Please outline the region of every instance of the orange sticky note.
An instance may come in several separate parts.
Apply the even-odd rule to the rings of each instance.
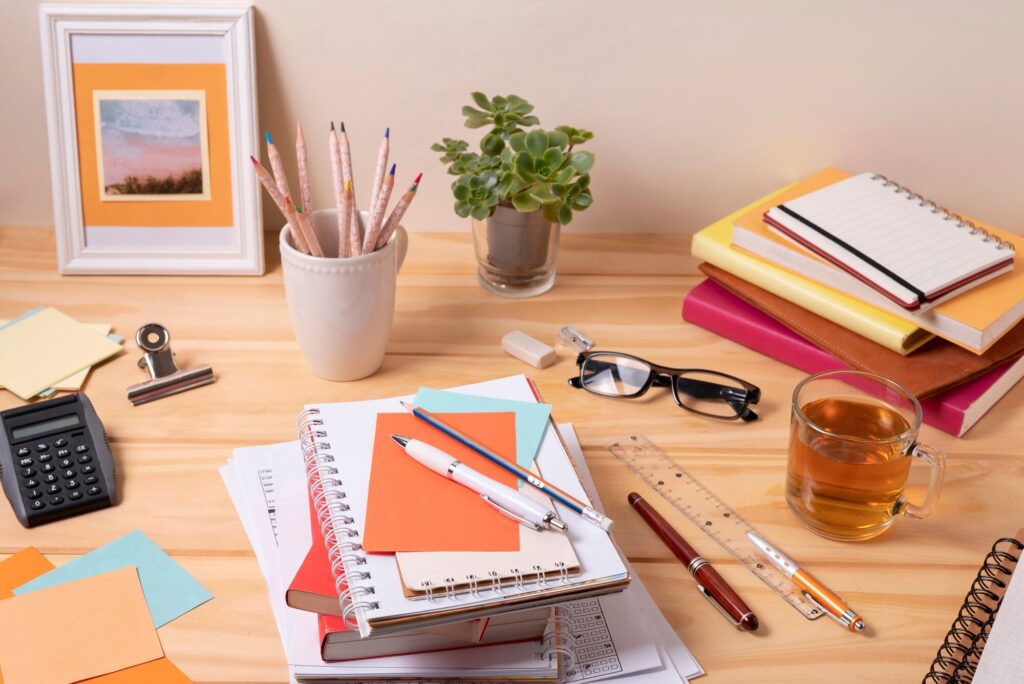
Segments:
[[[13,589],[55,568],[53,564],[44,557],[39,551],[32,547],[26,547],[0,563],[0,599],[6,599],[14,596]]]
[[[163,657],[162,647],[151,620],[136,568],[126,567],[114,571],[0,601],[0,627],[4,633],[0,641],[0,660],[5,684],[63,684],[114,672]]]
[[[192,680],[166,658],[162,658],[131,667],[109,674],[85,680],[79,684],[193,684]]]
[[[427,442],[481,473],[510,487],[517,488],[517,479],[513,475],[409,414],[378,414],[375,437],[363,548],[369,552],[422,551],[519,551],[519,524],[502,515],[471,490],[436,474],[406,455],[403,449],[389,437],[394,433]],[[516,454],[515,413],[438,414],[442,419],[501,455],[508,455],[513,462]]]

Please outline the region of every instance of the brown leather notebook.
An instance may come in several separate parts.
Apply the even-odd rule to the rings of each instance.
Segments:
[[[704,263],[699,268],[707,276],[733,294],[855,368],[885,376],[901,384],[918,397],[930,396],[973,379],[1024,350],[1024,323],[1019,323],[982,355],[977,355],[952,343],[936,338],[908,356],[903,356],[710,264]]]

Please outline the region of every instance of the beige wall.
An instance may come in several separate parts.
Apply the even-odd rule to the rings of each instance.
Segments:
[[[960,212],[1024,233],[1021,194],[1024,184],[1024,3],[864,0],[854,2],[786,1],[703,2],[672,0],[641,2],[522,0],[501,3],[476,0],[256,0],[256,22],[261,126],[268,128],[293,162],[290,144],[296,119],[302,119],[311,145],[315,192],[321,205],[331,203],[325,135],[329,120],[344,118],[353,137],[357,173],[366,189],[380,133],[389,124],[402,186],[420,169],[426,172],[421,194],[405,222],[413,229],[466,229],[452,212],[448,178],[428,146],[443,135],[476,136],[462,127],[458,112],[472,90],[519,94],[534,102],[544,125],[571,124],[595,130],[594,207],[575,221],[573,230],[690,232],[784,182],[828,165],[883,173]],[[3,169],[0,190],[0,224],[43,225],[52,221],[36,7],[32,0],[1,0],[0,5],[0,146]],[[269,225],[280,222],[269,202],[264,206]]]

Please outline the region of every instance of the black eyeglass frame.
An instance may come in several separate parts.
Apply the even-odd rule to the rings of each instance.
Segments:
[[[570,386],[601,396],[627,399],[638,398],[646,394],[652,386],[670,387],[675,401],[679,407],[696,414],[722,420],[732,420],[741,419],[745,422],[756,420],[759,416],[749,407],[759,402],[761,393],[760,388],[740,378],[714,370],[693,368],[675,368],[653,363],[643,358],[630,354],[620,352],[601,350],[592,350],[579,353],[576,360],[579,371],[578,375],[567,380]],[[593,357],[600,355],[628,358],[643,364],[649,368],[648,377],[640,388],[632,394],[608,394],[594,391],[585,385],[583,375],[585,364]],[[728,416],[700,411],[684,404],[679,395],[680,379],[685,380],[688,373],[703,373],[728,379],[742,386],[742,392],[735,387],[700,380],[703,385],[709,385],[713,391],[711,396],[695,395],[683,390],[687,395],[697,399],[721,401],[733,409],[734,415]]]

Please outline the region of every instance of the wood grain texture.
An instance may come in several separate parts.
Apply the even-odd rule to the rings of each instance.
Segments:
[[[926,521],[900,520],[887,535],[864,544],[841,544],[820,539],[803,528],[788,510],[783,495],[790,392],[803,374],[680,321],[680,299],[699,279],[685,239],[668,236],[564,236],[557,287],[538,300],[516,301],[494,298],[477,286],[468,235],[412,235],[408,262],[399,282],[396,317],[387,360],[376,376],[355,383],[329,383],[307,372],[289,326],[276,247],[269,247],[268,275],[260,278],[60,277],[54,272],[53,233],[39,229],[0,229],[0,318],[10,318],[35,305],[53,305],[84,322],[109,322],[128,340],[125,353],[96,369],[85,386],[110,434],[124,500],[118,507],[31,530],[20,528],[7,506],[0,506],[0,559],[31,543],[58,564],[138,527],[153,537],[217,596],[159,631],[168,656],[196,682],[282,682],[288,677],[257,564],[216,471],[235,447],[294,439],[294,417],[304,403],[366,399],[413,392],[420,386],[444,387],[529,371],[559,420],[575,423],[602,498],[617,524],[615,536],[666,616],[708,671],[707,682],[820,682],[825,658],[836,682],[919,682],[991,542],[1020,527],[1024,460],[1020,455],[1020,426],[1024,420],[1024,386],[1017,387],[961,441],[925,427],[921,438],[949,453],[946,483],[937,512]],[[827,621],[807,622],[632,475],[605,450],[605,443],[631,430],[642,431],[760,529],[862,611],[871,628],[866,635],[850,635]],[[745,425],[713,423],[681,412],[666,393],[652,392],[641,401],[623,402],[588,395],[565,384],[575,367],[569,355],[545,370],[530,369],[499,351],[500,336],[515,328],[549,341],[565,323],[575,324],[605,348],[629,351],[668,365],[715,368],[749,379],[763,388],[760,421]],[[755,634],[735,632],[695,590],[685,570],[629,507],[625,494],[638,490],[721,572],[759,616],[763,628]],[[146,377],[135,365],[134,330],[152,320],[168,326],[180,366],[211,363],[219,379],[216,384],[136,408],[129,405],[124,388]],[[915,467],[912,495],[922,492],[926,473]],[[0,410],[20,403],[11,394],[0,391]]]

